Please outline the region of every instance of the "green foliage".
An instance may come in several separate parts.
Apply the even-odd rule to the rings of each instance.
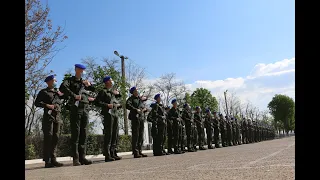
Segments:
[[[202,88],[197,88],[193,93],[191,96],[190,100],[191,102],[191,106],[194,107],[199,106],[203,110],[208,107],[209,107],[211,111],[217,111],[218,109],[218,103],[216,99],[211,93],[208,89]]]
[[[276,127],[279,128],[282,126],[284,126],[282,128],[287,132],[290,130],[294,129],[294,123],[295,107],[295,103],[293,99],[285,95],[278,94],[277,93],[269,103],[268,106],[270,113],[273,117],[275,122]]]
[[[36,158],[36,154],[34,145],[32,144],[25,144],[25,158],[28,159],[34,159]]]
[[[26,160],[31,159],[42,158],[43,156],[43,137],[37,136],[27,136],[25,140],[25,158]],[[104,135],[100,135],[90,134],[87,139],[87,154],[90,155],[96,155],[101,154],[103,153]],[[57,157],[62,157],[71,156],[71,148],[70,144],[71,136],[70,134],[64,134],[66,135],[61,135],[58,142],[57,152]],[[120,135],[119,138],[118,148],[118,152],[126,152],[131,151],[131,136],[125,135]]]

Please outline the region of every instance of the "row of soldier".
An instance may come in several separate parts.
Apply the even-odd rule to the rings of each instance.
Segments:
[[[117,154],[117,150],[119,135],[118,118],[118,110],[123,107],[120,102],[121,94],[113,88],[113,82],[111,76],[106,76],[103,81],[105,87],[97,93],[97,97],[91,97],[89,91],[95,92],[96,89],[89,81],[82,79],[86,66],[79,64],[75,64],[75,75],[64,80],[58,89],[53,75],[47,77],[45,80],[47,87],[39,92],[35,101],[35,105],[44,109],[42,127],[44,136],[43,153],[43,159],[47,168],[64,166],[56,158],[56,149],[59,138],[61,121],[61,109],[62,99],[66,99],[70,114],[71,142],[71,151],[73,159],[73,166],[93,164],[91,160],[86,159],[86,151],[87,129],[89,121],[89,108],[90,104],[100,107],[103,118],[104,134],[104,154],[106,162],[113,161],[122,159]],[[200,149],[204,149],[204,126],[206,129],[208,148],[212,148],[212,136],[216,147],[220,147],[218,143],[219,130],[221,130],[221,135],[222,145],[225,146],[236,144],[241,144],[240,133],[242,128],[242,139],[243,143],[248,143],[273,138],[271,131],[261,127],[257,128],[257,132],[251,125],[244,122],[240,129],[237,121],[231,121],[227,118],[224,122],[222,115],[218,119],[215,111],[212,118],[210,111],[206,109],[206,114],[203,122],[200,108],[196,108],[196,113],[192,113],[190,107],[186,104],[181,114],[174,99],[172,102],[173,106],[171,109],[163,107],[160,103],[161,99],[158,93],[154,98],[157,102],[152,105],[152,109],[146,118],[148,110],[143,103],[148,99],[140,97],[137,89],[133,86],[130,90],[131,95],[126,102],[126,109],[131,110],[128,117],[132,125],[132,152],[135,158],[148,157],[142,151],[144,127],[144,123],[145,119],[152,123],[153,149],[155,156],[163,155],[173,153],[179,154],[184,152],[185,148],[184,137],[184,133],[186,133],[188,151],[195,151],[197,143]],[[168,151],[164,152],[164,143],[168,135]],[[238,125],[231,125],[234,123]]]
[[[193,152],[198,150],[205,150],[204,143],[205,145],[205,132],[206,130],[207,139],[206,143],[209,149],[252,143],[275,138],[275,134],[270,127],[263,126],[255,121],[243,118],[241,125],[236,118],[226,116],[224,117],[220,112],[219,116],[215,111],[212,114],[208,108],[203,114],[200,107],[196,107],[194,113],[188,104],[184,104],[183,111],[179,109],[176,99],[172,100],[172,108],[166,107],[164,108],[160,103],[161,99],[159,93],[154,97],[157,102],[151,105],[152,109],[148,116],[147,120],[152,123],[152,128],[151,132],[153,137],[153,152],[155,156],[185,153],[186,147],[188,152]],[[167,144],[168,150],[167,153],[164,149],[166,138],[167,136]],[[222,146],[220,146],[220,133],[221,135],[221,142]]]

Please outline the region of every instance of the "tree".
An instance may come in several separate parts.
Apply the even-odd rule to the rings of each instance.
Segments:
[[[52,24],[52,21],[48,18],[50,10],[48,6],[43,7],[39,0],[26,0],[25,3],[25,96],[26,100],[25,105],[25,128],[26,134],[31,134],[31,129],[35,122],[36,118],[36,114],[38,110],[34,105],[34,101],[40,89],[43,88],[44,83],[43,80],[48,74],[54,72],[51,70],[47,72],[47,67],[60,49],[56,45],[63,41],[68,37],[63,34],[63,31],[59,25],[54,31]]]
[[[185,93],[187,92],[187,88],[186,88],[184,83],[183,82],[176,79],[176,74],[174,73],[170,73],[168,74],[163,75],[154,83],[154,87],[158,93],[159,91],[163,98],[162,99],[162,103],[164,106],[168,106],[173,98],[176,98],[179,104],[180,103],[181,103]]]
[[[283,127],[287,134],[288,134],[289,131],[294,128],[294,123],[295,107],[295,103],[293,99],[285,95],[277,94],[276,94],[270,102],[269,101],[268,107],[272,116],[273,116],[275,122],[281,122],[283,123]]]
[[[191,98],[191,105],[194,107],[199,106],[203,111],[205,108],[209,108],[212,111],[218,111],[218,102],[214,96],[213,97],[211,93],[208,89],[202,88],[198,88],[192,93]]]

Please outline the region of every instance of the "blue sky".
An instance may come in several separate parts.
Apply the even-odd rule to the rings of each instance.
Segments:
[[[65,32],[69,38],[60,46],[66,46],[55,58],[49,67],[58,75],[57,79],[61,80],[63,73],[87,56],[115,58],[112,51],[116,50],[132,59],[142,67],[146,68],[150,79],[154,79],[166,73],[175,72],[179,78],[184,80],[192,88],[200,86],[197,82],[202,81],[201,86],[207,87],[214,93],[221,93],[214,84],[224,83],[221,88],[231,88],[246,100],[248,99],[259,106],[265,107],[275,93],[285,93],[294,98],[295,16],[293,0],[211,0],[191,1],[173,0],[152,1],[142,0],[137,1],[127,0],[97,0],[91,1],[67,0],[48,0],[51,9],[50,16],[55,25],[65,25]],[[265,67],[269,68],[271,75],[266,74],[259,76],[264,78],[250,80],[245,78],[253,73],[266,73]],[[277,62],[291,64],[278,68],[278,72],[289,70],[285,73],[275,73]],[[269,89],[269,95],[261,94],[261,88]],[[257,91],[255,95],[246,95],[250,90]],[[244,85],[240,84],[241,88],[234,85],[243,81]],[[234,86],[227,86],[228,82]],[[259,63],[266,66],[258,66]]]

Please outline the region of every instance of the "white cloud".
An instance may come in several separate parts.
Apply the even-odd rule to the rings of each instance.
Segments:
[[[228,78],[224,80],[199,80],[187,85],[191,90],[201,87],[211,90],[212,94],[217,97],[223,95],[223,91],[227,90],[233,92],[235,92],[242,102],[249,101],[260,109],[260,110],[267,109],[267,105],[272,98],[276,94],[284,94],[289,96],[295,99],[295,81],[294,77],[295,67],[295,58],[290,59],[286,59],[274,63],[266,64],[260,63],[255,66],[252,71],[247,77]]]

